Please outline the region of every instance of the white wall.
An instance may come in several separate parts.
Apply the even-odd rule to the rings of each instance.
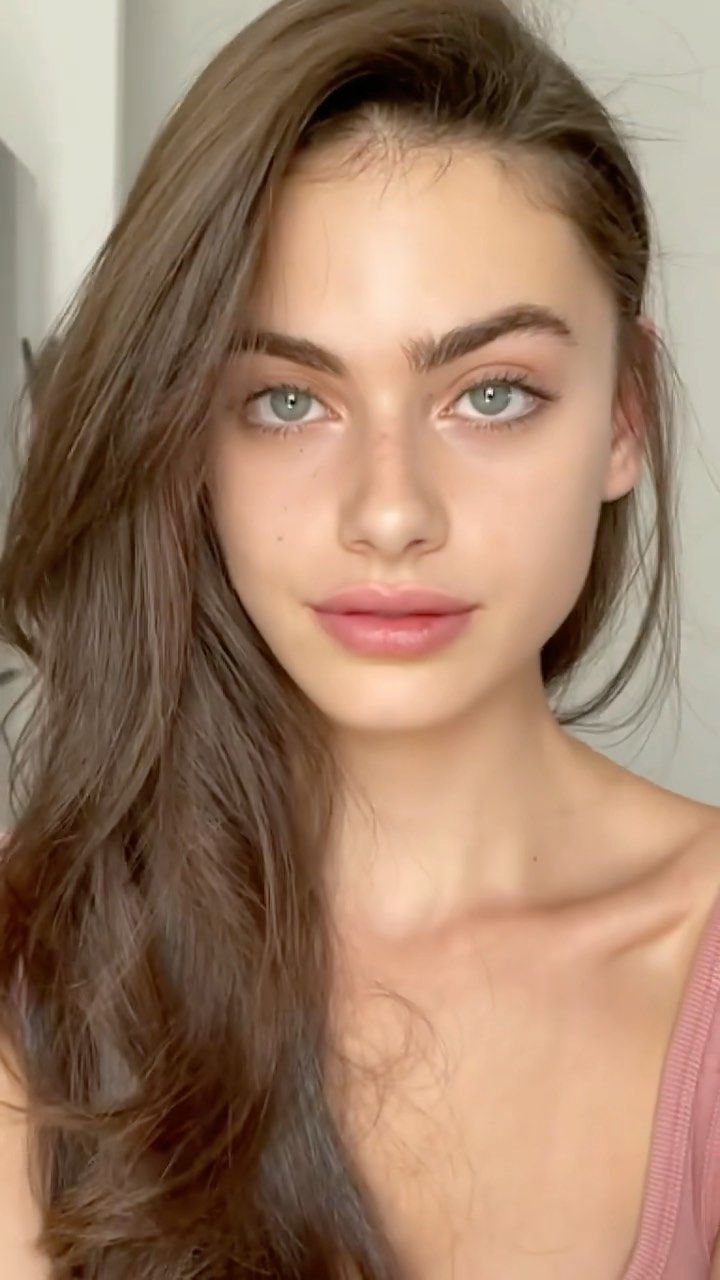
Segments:
[[[22,371],[20,340],[27,337],[34,347],[70,298],[111,226],[118,207],[119,135],[123,101],[120,60],[124,13],[121,0],[0,0],[0,429],[0,525],[4,531],[8,498],[13,482],[7,416],[8,406],[19,390]],[[5,751],[0,752],[0,825],[8,823]],[[0,691],[0,716],[4,714],[20,690],[16,682]],[[0,670],[14,658],[0,645]]]
[[[680,17],[674,0],[544,0],[566,55],[640,139],[641,166],[655,208],[661,255],[654,310],[669,335],[690,394],[692,415],[684,427],[681,535],[684,618],[681,721],[678,726],[671,706],[664,706],[650,740],[594,736],[592,742],[639,772],[694,797],[720,804],[720,573],[720,427],[716,406],[715,370],[720,269],[720,71],[716,54],[720,43],[720,10],[705,0],[685,0]],[[96,249],[149,144],[176,100],[219,47],[266,5],[262,0],[124,0],[0,0],[0,134],[35,174],[44,224],[39,258],[44,264],[41,314],[44,319],[55,313]]]
[[[122,103],[120,64],[123,10],[121,0],[3,0],[0,9],[0,139],[36,179],[42,240],[32,248],[41,261],[39,324],[47,324],[65,304],[111,224],[117,208],[119,128]]]

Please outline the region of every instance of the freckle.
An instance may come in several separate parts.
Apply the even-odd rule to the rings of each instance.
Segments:
[[[277,539],[275,539],[279,542],[284,542],[284,535],[277,535]]]

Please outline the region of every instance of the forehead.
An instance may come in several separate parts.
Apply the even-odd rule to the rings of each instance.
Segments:
[[[612,325],[615,310],[612,297],[574,223],[543,204],[524,181],[483,148],[420,152],[402,164],[374,163],[355,173],[344,164],[341,152],[304,157],[286,179],[276,206],[252,302],[253,320],[271,327],[330,337],[334,326],[354,324],[359,340],[370,325],[375,335],[417,332],[418,324],[444,330],[468,317],[500,309],[521,299],[548,306],[569,317],[580,340]]]

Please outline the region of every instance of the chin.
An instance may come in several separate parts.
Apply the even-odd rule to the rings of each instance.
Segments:
[[[316,676],[310,680],[304,680],[295,673],[294,678],[306,695],[335,727],[371,733],[428,731],[467,714],[483,692],[470,686],[461,672],[441,672],[426,664],[397,663],[393,666],[359,669],[341,676],[324,668],[325,680],[320,684]]]

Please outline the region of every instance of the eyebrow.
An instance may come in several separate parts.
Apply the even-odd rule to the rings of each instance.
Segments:
[[[457,327],[439,337],[418,337],[401,346],[412,370],[417,373],[427,373],[480,349],[508,334],[518,332],[549,334],[560,339],[568,346],[577,346],[577,340],[567,321],[550,308],[534,304],[522,304],[504,308],[487,316]],[[242,333],[236,350],[261,352],[340,377],[347,376],[348,368],[339,355],[307,339],[265,330]]]

